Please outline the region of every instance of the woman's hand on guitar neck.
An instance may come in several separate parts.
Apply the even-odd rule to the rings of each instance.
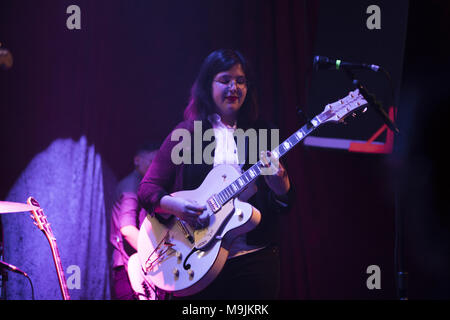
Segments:
[[[289,191],[290,187],[290,182],[287,173],[285,169],[276,157],[274,157],[270,151],[261,151],[260,156],[261,161],[264,166],[262,170],[266,182],[269,187],[275,194],[280,196],[285,194]]]
[[[197,228],[203,228],[209,224],[209,214],[203,214],[206,209],[206,205],[201,205],[193,201],[177,197],[167,195],[162,197],[160,201],[160,209],[165,212],[172,214],[191,225],[192,227]]]

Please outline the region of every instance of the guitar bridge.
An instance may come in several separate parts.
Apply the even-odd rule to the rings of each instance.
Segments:
[[[221,205],[220,204],[215,197],[216,196],[211,196],[207,201],[208,204],[213,212],[214,213],[215,213],[221,209]]]

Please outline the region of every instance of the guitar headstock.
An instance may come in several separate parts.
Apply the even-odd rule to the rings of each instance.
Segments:
[[[35,209],[31,210],[32,214],[31,217],[34,221],[34,224],[49,237],[53,237],[53,234],[49,224],[43,210],[40,206],[36,199],[32,198],[34,197],[29,197],[26,202],[30,205],[37,207],[37,209]]]
[[[367,109],[365,107],[368,103],[360,93],[358,89],[356,89],[348,94],[347,96],[333,103],[327,105],[321,115],[322,123],[327,122],[343,122],[345,118],[351,114],[356,115],[356,112],[362,109],[364,113]]]

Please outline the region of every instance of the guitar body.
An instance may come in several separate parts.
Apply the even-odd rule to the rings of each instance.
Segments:
[[[128,263],[127,270],[128,268],[128,274],[132,288],[139,300],[157,300],[155,290],[153,285],[147,282],[144,276],[139,258],[137,253],[130,256]]]
[[[253,229],[260,222],[261,216],[259,211],[247,203],[234,198],[223,205],[220,210],[214,213],[207,205],[210,216],[209,226],[203,229],[195,230],[174,217],[170,218],[166,223],[162,223],[155,217],[148,216],[144,221],[139,232],[138,247],[138,253],[144,272],[144,277],[159,288],[176,296],[185,296],[195,294],[203,289],[212,282],[222,269],[228,257],[229,248],[236,237]],[[239,174],[233,166],[221,165],[214,168],[207,176],[200,187],[194,190],[175,192],[172,196],[193,200],[199,203],[206,203],[207,199],[222,190],[237,178]]]

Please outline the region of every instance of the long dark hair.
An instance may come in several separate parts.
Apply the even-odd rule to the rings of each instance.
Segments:
[[[247,95],[239,111],[237,120],[238,126],[242,128],[250,126],[258,117],[258,108],[256,96],[256,90],[254,86],[253,76],[247,61],[239,51],[230,49],[220,49],[213,52],[204,60],[199,73],[192,87],[190,99],[189,103],[184,112],[184,118],[187,120],[206,120],[208,116],[216,111],[215,104],[212,97],[212,82],[215,76],[219,73],[228,70],[237,64],[240,64],[247,79]]]

